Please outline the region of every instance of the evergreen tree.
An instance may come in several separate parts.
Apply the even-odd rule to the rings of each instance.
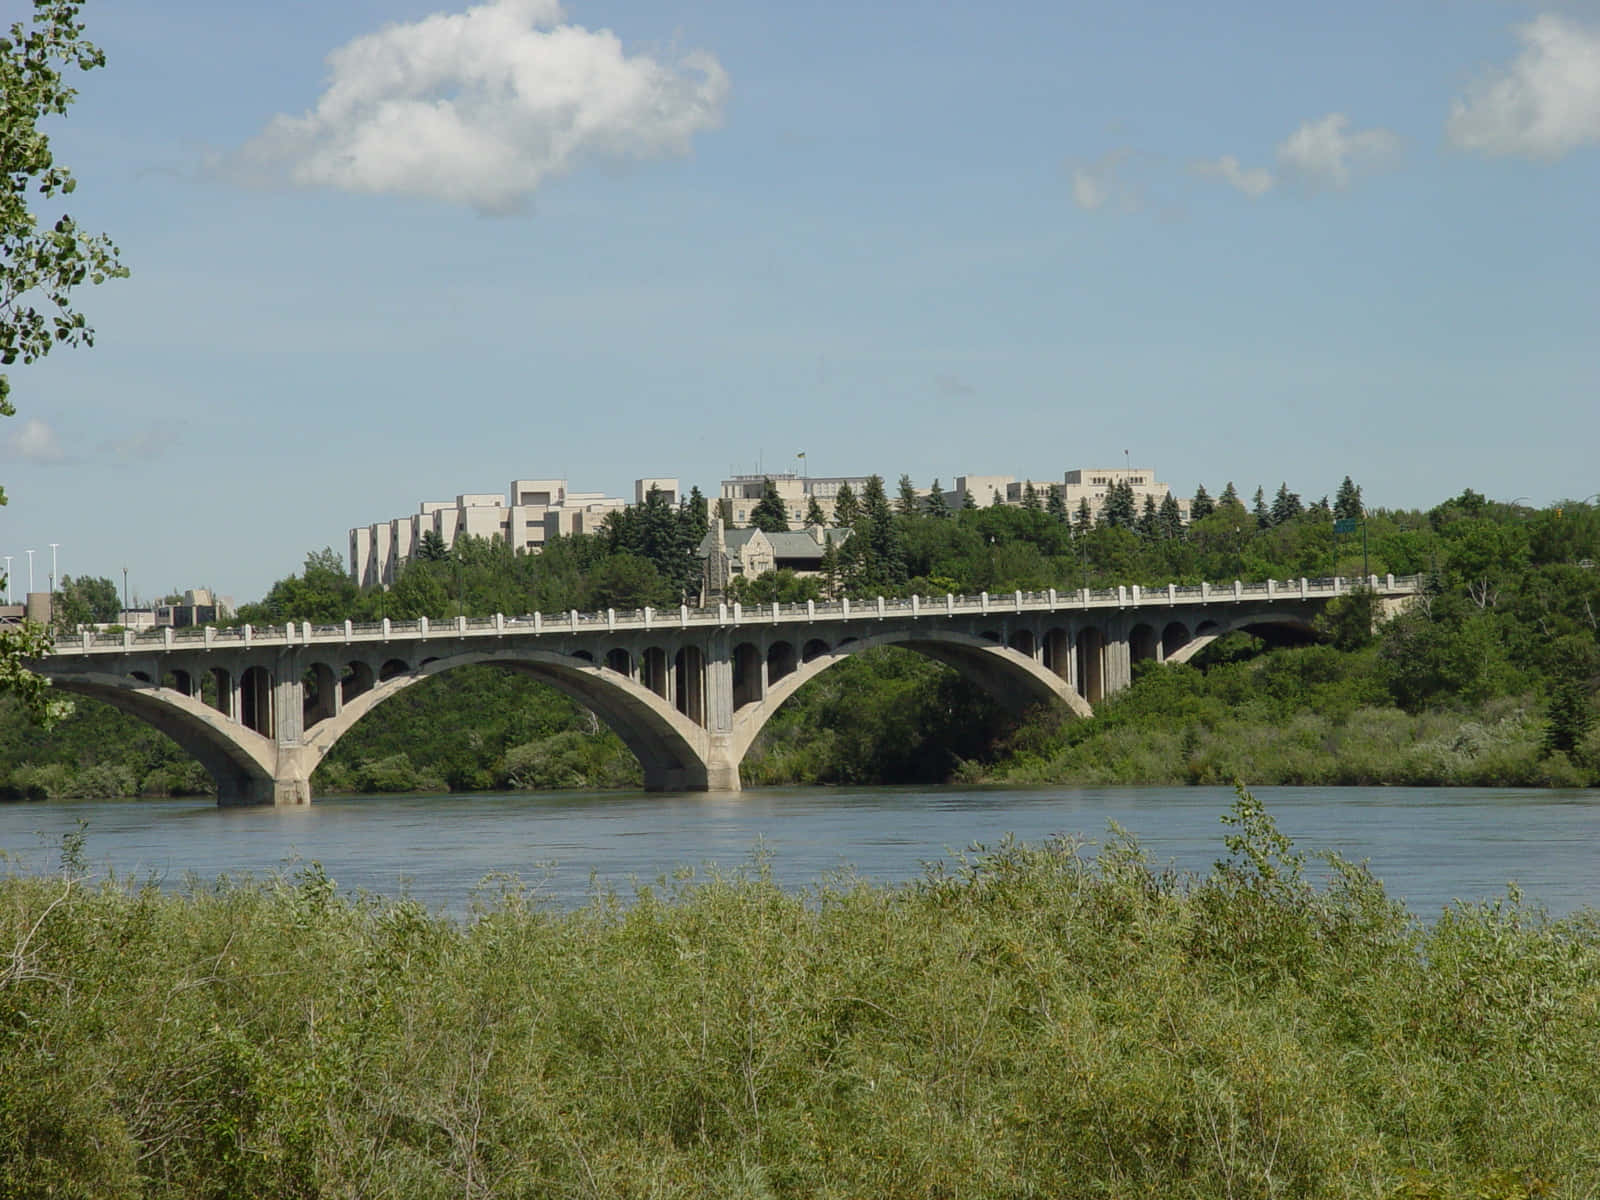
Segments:
[[[962,498],[962,507],[963,511],[977,510],[978,506],[977,501],[969,489],[963,491]]]
[[[1069,523],[1070,517],[1066,504],[1064,486],[1059,484],[1052,484],[1049,490],[1049,495],[1046,504],[1046,510],[1051,518],[1058,523],[1064,525]]]
[[[935,478],[932,483],[926,509],[928,516],[935,519],[945,519],[951,515],[939,479]]]
[[[1083,535],[1089,532],[1094,526],[1094,514],[1087,497],[1082,497],[1080,501],[1073,522],[1073,530],[1075,535]]]
[[[442,536],[436,529],[430,529],[425,531],[418,545],[416,556],[419,560],[427,562],[436,562],[445,561],[449,556],[449,552]]]
[[[686,518],[696,547],[709,529],[709,516],[707,500],[696,484],[691,490],[686,502]]]
[[[1354,484],[1350,476],[1346,475],[1337,490],[1333,506],[1334,516],[1343,519],[1359,519],[1363,514],[1362,493],[1360,487]]]
[[[1003,497],[998,489],[992,489],[990,507],[993,508],[1002,507],[1004,503]]]
[[[1135,496],[1131,482],[1125,480],[1110,484],[1100,514],[1100,526],[1106,528],[1133,529],[1137,523],[1138,515]]]
[[[1231,479],[1226,485],[1224,490],[1218,499],[1218,506],[1234,505],[1240,503],[1239,497],[1234,484]]]
[[[765,532],[785,532],[789,530],[788,512],[774,481],[770,477],[763,480],[763,495],[750,514],[750,525]]]
[[[1202,483],[1197,489],[1191,503],[1190,517],[1191,521],[1197,521],[1209,516],[1215,511],[1216,505]]]
[[[860,515],[860,505],[848,482],[841,482],[835,497],[834,522],[835,527],[853,529]]]
[[[1181,507],[1170,490],[1163,499],[1160,505],[1157,524],[1159,536],[1165,539],[1174,539],[1182,536],[1184,525]]]
[[[725,530],[734,528],[734,511],[731,499],[724,497],[717,500],[715,506],[715,518],[721,521]]]
[[[812,495],[809,499],[805,520],[806,527],[817,526],[827,527],[828,522],[817,497]]]
[[[851,542],[859,539],[865,543],[864,552],[857,555],[862,568],[856,581],[859,586],[884,588],[904,582],[906,578],[906,565],[899,532],[880,476],[870,476],[863,491],[861,518],[857,525],[857,535]]]
[[[1258,486],[1253,496],[1252,513],[1255,518],[1258,529],[1270,528],[1273,523],[1271,512],[1267,506],[1264,495],[1264,488]]]
[[[1142,537],[1148,539],[1154,538],[1158,532],[1158,509],[1153,495],[1147,493],[1144,498],[1142,509],[1135,525],[1136,532]]]
[[[1282,482],[1275,495],[1271,510],[1271,524],[1276,525],[1283,524],[1297,517],[1305,510],[1300,496],[1288,490],[1286,482]]]
[[[1042,507],[1037,491],[1033,483],[1025,480],[1022,497],[1022,507],[1029,511],[1041,511]]]
[[[897,510],[900,516],[908,517],[916,515],[921,510],[921,503],[909,474],[902,474],[898,482]]]

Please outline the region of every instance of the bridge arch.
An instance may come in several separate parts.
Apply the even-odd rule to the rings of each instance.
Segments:
[[[1263,612],[1247,612],[1217,620],[1209,620],[1200,624],[1189,641],[1167,656],[1167,661],[1173,663],[1186,663],[1219,638],[1232,632],[1268,627],[1291,632],[1311,641],[1318,636],[1311,617],[1298,612]]]
[[[350,729],[380,704],[414,684],[463,666],[481,664],[526,673],[589,708],[621,738],[642,764],[646,790],[698,790],[707,788],[705,731],[657,692],[624,674],[579,657],[538,650],[503,650],[460,654],[432,659],[389,677],[347,704],[337,716],[324,720],[306,732],[305,742],[310,755],[309,772]]]
[[[201,763],[217,785],[220,805],[257,803],[273,795],[277,747],[272,741],[193,696],[171,688],[161,688],[128,675],[83,672],[52,675],[53,685],[65,691],[101,701],[156,729]]]
[[[1060,701],[1082,718],[1092,715],[1089,705],[1068,686],[1065,680],[1030,657],[984,636],[936,630],[890,632],[881,635],[846,639],[835,648],[799,664],[780,678],[770,680],[765,698],[735,711],[730,758],[739,765],[765,724],[792,695],[823,672],[855,654],[880,646],[892,646],[915,651],[955,669],[1015,712],[1039,702]]]

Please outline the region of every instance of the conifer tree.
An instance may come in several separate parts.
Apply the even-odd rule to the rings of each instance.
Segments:
[[[1153,495],[1147,493],[1144,498],[1142,509],[1135,525],[1136,532],[1142,537],[1148,539],[1154,538],[1158,531],[1158,509]]]
[[[765,532],[785,532],[789,530],[789,524],[787,510],[774,481],[770,477],[763,480],[763,495],[750,514],[750,525]]]
[[[1218,499],[1218,505],[1222,506],[1239,504],[1240,502],[1234,483],[1230,480],[1226,485],[1224,490]]]
[[[1024,485],[1022,496],[1022,506],[1025,510],[1034,511],[1041,511],[1042,506],[1036,489],[1032,481],[1028,479]]]
[[[944,519],[950,517],[950,511],[939,479],[935,478],[932,483],[926,509],[928,516],[935,519]]]
[[[1191,521],[1197,521],[1209,516],[1215,511],[1216,505],[1202,483],[1197,489],[1191,503],[1190,517]]]
[[[826,527],[828,523],[817,496],[812,495],[809,499],[805,520],[806,527],[819,526]]]
[[[902,474],[898,482],[898,492],[896,506],[899,515],[906,517],[915,516],[921,509],[921,503],[909,474]]]
[[[1081,497],[1073,522],[1073,528],[1075,535],[1082,535],[1087,533],[1094,527],[1094,514],[1087,497]]]
[[[1334,516],[1343,519],[1358,519],[1363,515],[1362,492],[1360,487],[1354,484],[1350,476],[1346,474],[1336,493],[1333,506]]]
[[[715,518],[722,522],[724,529],[734,529],[734,511],[731,499],[724,497],[717,499],[715,507]]]
[[[969,488],[968,489],[963,491],[962,496],[962,503],[961,507],[965,511],[975,510],[979,507],[976,500]]]
[[[1050,486],[1046,509],[1052,519],[1061,524],[1068,524],[1071,518],[1066,505],[1064,485],[1054,484]]]
[[[1276,525],[1283,524],[1297,517],[1305,510],[1300,496],[1288,490],[1286,482],[1282,482],[1275,495],[1271,510],[1271,524]]]
[[[1255,518],[1258,529],[1270,528],[1273,523],[1271,512],[1266,503],[1264,495],[1264,488],[1258,486],[1254,494],[1252,504],[1252,513]]]
[[[1159,509],[1157,527],[1159,536],[1165,539],[1174,539],[1182,536],[1184,525],[1181,508],[1174,495],[1169,491],[1163,499]]]
[[[833,526],[841,528],[853,528],[860,515],[860,506],[858,500],[848,482],[841,482],[835,497],[834,518]]]

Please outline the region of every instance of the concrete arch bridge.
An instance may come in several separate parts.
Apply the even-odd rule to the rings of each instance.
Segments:
[[[168,734],[205,766],[217,783],[220,805],[310,803],[312,772],[343,735],[381,703],[418,682],[468,664],[489,664],[535,676],[598,714],[638,756],[649,790],[739,790],[739,764],[767,721],[789,696],[830,666],[871,647],[898,645],[948,664],[1013,709],[1050,701],[1087,716],[1102,698],[1128,685],[1137,660],[1185,661],[1217,637],[1236,629],[1276,627],[1307,633],[1326,603],[1360,585],[1344,579],[1300,580],[1224,586],[1133,588],[741,607],[558,614],[314,627],[308,624],[75,635],[32,666],[64,690],[104,701]],[[1401,604],[1419,589],[1416,578],[1368,580],[1385,605]]]

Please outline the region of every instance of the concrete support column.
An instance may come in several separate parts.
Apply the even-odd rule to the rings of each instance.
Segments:
[[[733,757],[732,742],[734,708],[733,686],[732,639],[724,636],[710,640],[704,655],[706,729],[707,737],[706,785],[708,791],[735,792],[740,791],[739,764]]]
[[[1105,655],[1105,691],[1108,696],[1125,689],[1131,685],[1131,646],[1126,631],[1119,631],[1107,639],[1104,651]]]

